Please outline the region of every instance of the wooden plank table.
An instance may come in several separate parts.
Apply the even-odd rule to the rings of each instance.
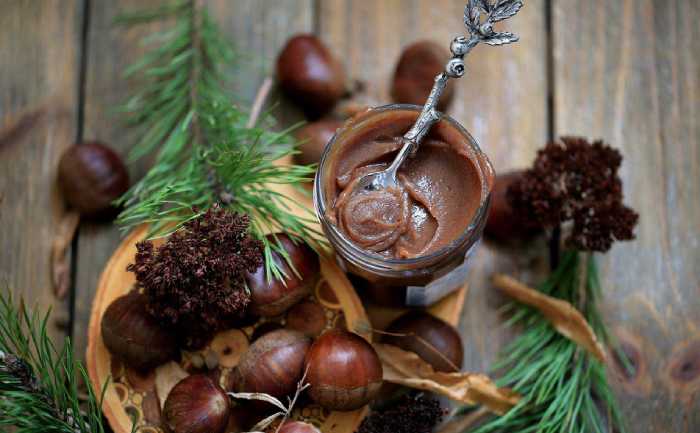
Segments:
[[[495,49],[479,47],[467,61],[469,80],[461,80],[450,114],[468,128],[492,159],[498,172],[529,165],[537,148],[553,135],[576,134],[602,138],[621,149],[625,157],[622,171],[629,204],[641,213],[636,241],[618,245],[602,259],[606,318],[637,368],[632,378],[613,367],[611,377],[633,432],[700,432],[700,128],[698,120],[700,113],[700,4],[694,0],[622,0],[616,1],[528,0],[522,12],[506,26],[521,36],[519,44]],[[138,0],[41,2],[10,0],[3,3],[0,28],[0,279],[14,292],[43,307],[54,307],[53,338],[72,335],[79,354],[84,352],[86,324],[97,277],[121,237],[112,225],[82,223],[72,253],[75,274],[71,302],[56,300],[52,294],[48,262],[51,239],[64,210],[53,185],[60,152],[78,138],[102,140],[124,155],[136,138],[124,130],[111,110],[135,87],[121,78],[121,71],[144,51],[137,41],[155,27],[124,30],[111,25],[117,13],[144,4]],[[389,78],[402,47],[424,37],[444,44],[463,30],[459,17],[465,0],[284,0],[208,0],[212,15],[241,50],[255,54],[255,62],[231,71],[234,91],[249,101],[264,76],[273,70],[275,55],[288,36],[301,31],[316,32],[344,62],[351,76],[368,84],[358,102],[374,105],[388,103]],[[540,248],[511,252],[485,242],[475,256],[461,328],[467,350],[465,368],[485,371],[510,334],[499,327],[502,322],[498,309],[504,301],[486,281],[493,270],[515,273],[531,282],[546,264]],[[130,167],[133,180],[145,173],[147,161]],[[299,117],[292,107],[282,107],[285,121]]]

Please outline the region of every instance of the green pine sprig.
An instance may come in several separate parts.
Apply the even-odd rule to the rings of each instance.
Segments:
[[[123,16],[119,21],[127,25],[168,19],[172,24],[170,29],[147,37],[146,43],[156,45],[142,59],[127,69],[126,76],[143,82],[142,89],[130,98],[122,108],[126,115],[128,125],[138,130],[141,137],[129,156],[133,161],[155,153],[155,163],[149,171],[118,203],[126,207],[116,221],[127,230],[144,223],[150,224],[150,237],[165,236],[176,230],[186,222],[199,216],[216,203],[233,211],[245,213],[251,216],[251,233],[264,242],[268,276],[282,277],[282,272],[271,259],[272,251],[284,252],[278,243],[264,238],[265,231],[285,231],[293,240],[312,242],[320,238],[320,234],[313,226],[315,218],[311,211],[289,197],[276,192],[270,185],[287,184],[308,195],[301,185],[312,178],[314,166],[281,165],[274,162],[296,152],[289,131],[273,132],[274,119],[266,112],[258,120],[245,109],[231,103],[231,98],[225,87],[223,67],[233,61],[236,56],[203,6],[196,1],[180,1],[167,6]],[[305,214],[301,216],[292,211],[293,207],[304,209]]]
[[[47,335],[48,312],[42,317],[36,311],[31,314],[22,306],[16,307],[8,289],[4,288],[0,298],[0,432],[32,433],[37,432],[78,433],[103,433],[101,406],[102,396],[97,396],[90,387],[87,373],[82,365],[75,359],[70,342],[67,338],[61,351],[57,350]],[[78,390],[80,382],[88,384],[87,401],[82,405]]]
[[[493,369],[505,371],[498,385],[511,387],[523,396],[519,404],[501,417],[492,419],[470,431],[474,433],[602,433],[614,431],[625,433],[625,425],[618,405],[607,380],[605,365],[572,341],[558,333],[542,314],[534,308],[519,304],[512,304],[513,314],[507,325],[520,325],[524,330],[503,352],[500,360]],[[542,293],[562,299],[578,306],[598,337],[606,344],[610,341],[597,305],[601,294],[597,266],[591,254],[586,252],[571,251],[564,253],[560,265],[538,288]]]

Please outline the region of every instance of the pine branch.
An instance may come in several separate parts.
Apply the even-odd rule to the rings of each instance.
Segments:
[[[500,361],[493,368],[506,370],[498,385],[510,386],[523,395],[521,402],[504,416],[494,419],[471,431],[472,433],[585,432],[603,433],[608,431],[608,420],[619,432],[625,432],[625,427],[619,408],[608,383],[604,365],[570,340],[558,333],[537,310],[521,305],[513,305],[513,315],[508,325],[521,325],[525,331],[504,350]],[[604,343],[609,341],[600,312],[597,307],[600,291],[595,260],[591,257],[582,261],[581,253],[575,251],[564,253],[559,266],[546,281],[537,288],[543,293],[563,299],[581,307],[582,312],[598,336]]]
[[[129,99],[122,109],[127,115],[128,124],[139,131],[142,137],[129,155],[132,160],[155,154],[155,165],[119,202],[126,207],[117,220],[127,230],[144,223],[151,224],[150,237],[168,235],[218,202],[222,207],[251,215],[251,232],[265,243],[265,256],[270,259],[273,250],[282,251],[281,247],[263,237],[267,230],[284,231],[295,241],[314,241],[321,234],[311,227],[316,219],[309,209],[303,217],[291,211],[292,207],[304,207],[269,187],[276,184],[287,184],[297,188],[311,178],[314,168],[307,166],[279,166],[274,161],[294,153],[294,142],[288,131],[270,132],[275,120],[266,112],[257,122],[261,102],[252,113],[232,104],[224,84],[223,66],[232,62],[235,56],[200,1],[191,0],[123,17],[120,21],[131,25],[167,18],[173,20],[172,28],[147,38],[159,44],[127,70],[127,76],[142,79],[143,89]],[[272,260],[267,260],[269,276],[282,277],[281,273]]]
[[[30,315],[23,306],[15,308],[8,288],[0,296],[0,431],[33,432],[44,431],[72,433],[103,433],[100,397],[96,396],[89,385],[87,402],[83,411],[78,394],[78,382],[90,383],[87,373],[81,364],[74,359],[70,341],[66,340],[62,351],[58,352],[47,335],[46,330],[49,314],[41,318],[36,312]]]

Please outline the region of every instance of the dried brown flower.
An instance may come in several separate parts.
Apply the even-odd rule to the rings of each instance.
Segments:
[[[526,171],[521,180],[510,186],[507,196],[515,212],[528,219],[527,224],[543,227],[555,227],[570,220],[574,225],[566,243],[577,249],[591,251],[607,251],[615,240],[628,240],[634,238],[633,230],[638,220],[638,213],[622,204],[623,197],[622,184],[618,171],[623,158],[618,151],[599,140],[592,143],[581,137],[564,137],[559,141],[549,143],[539,151],[532,168]]]
[[[414,396],[404,396],[396,403],[389,408],[378,411],[373,411],[369,416],[364,419],[357,432],[358,433],[428,433],[432,432],[434,427],[440,422],[445,413],[445,411],[437,400],[421,394]]]
[[[191,349],[201,346],[217,331],[223,328],[231,320],[240,316],[249,302],[249,295],[245,286],[245,272],[254,272],[262,263],[262,243],[248,235],[249,217],[224,210],[215,205],[201,216],[189,222],[169,237],[166,243],[156,249],[151,241],[137,243],[137,252],[134,264],[129,265],[128,270],[136,274],[137,284],[148,297],[148,310],[154,317],[178,328],[184,338],[183,344]]]

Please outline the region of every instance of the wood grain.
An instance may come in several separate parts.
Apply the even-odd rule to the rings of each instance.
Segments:
[[[159,24],[151,24],[130,28],[115,26],[114,21],[118,15],[144,6],[140,0],[122,0],[91,4],[87,40],[87,64],[85,76],[84,129],[83,136],[84,140],[100,140],[125,158],[131,146],[138,138],[134,132],[124,128],[120,118],[114,110],[135,90],[135,83],[123,79],[122,71],[145,52],[145,47],[139,43],[142,38],[163,26]],[[90,310],[98,278],[108,260],[121,240],[121,235],[117,227],[110,222],[103,223],[83,222],[79,229],[78,238],[74,314],[74,343],[77,356],[82,359],[87,345],[87,328]],[[130,175],[132,183],[143,175],[149,165],[149,160],[143,160],[129,166]]]
[[[77,126],[77,107],[83,1],[48,2],[41,7],[31,1],[12,0],[3,2],[0,17],[0,63],[2,70],[0,81],[0,246],[0,290],[9,290],[24,297],[28,305],[36,304],[41,311],[53,308],[53,319],[49,326],[49,333],[57,343],[66,335],[69,307],[67,301],[58,301],[53,297],[49,264],[51,243],[58,222],[65,211],[63,203],[59,196],[55,180],[58,160],[63,150],[74,142]]]
[[[529,165],[536,148],[546,141],[547,130],[546,75],[546,43],[544,1],[530,0],[518,16],[503,25],[521,36],[521,42],[505,47],[477,47],[467,60],[467,75],[458,81],[455,100],[449,113],[469,130],[492,160],[497,171]],[[319,3],[319,35],[342,59],[352,78],[366,82],[367,93],[357,96],[358,102],[374,105],[390,104],[389,94],[391,77],[402,48],[419,39],[429,39],[448,47],[453,37],[465,33],[462,17],[465,2],[461,0],[386,0],[377,2],[344,0],[325,0]],[[473,267],[468,282],[470,287],[461,321],[461,330],[466,348],[464,368],[474,371],[486,371],[507,334],[499,327],[502,322],[497,311],[503,300],[490,285],[487,278],[493,271],[510,272],[541,262],[537,254],[527,252],[505,253],[486,243],[481,245],[472,262]],[[528,276],[518,272],[519,278],[528,280]]]
[[[133,133],[125,129],[112,110],[134,91],[136,84],[123,80],[122,71],[141,56],[144,51],[138,40],[158,28],[156,24],[145,27],[137,27],[127,30],[111,25],[118,13],[144,7],[141,0],[121,0],[99,3],[99,7],[92,7],[88,37],[88,64],[86,77],[85,124],[85,137],[101,139],[122,154],[126,154],[136,140]],[[224,33],[246,57],[230,73],[233,91],[244,101],[250,101],[264,76],[263,72],[268,71],[277,51],[289,35],[297,32],[310,30],[313,22],[311,0],[284,1],[284,8],[277,2],[270,0],[207,0],[211,16],[215,18]],[[117,228],[112,225],[85,224],[81,227],[79,239],[74,321],[76,352],[82,357],[86,347],[86,332],[92,301],[99,276],[107,261],[119,243],[121,237]],[[145,159],[130,167],[132,179],[139,179],[151,164]]]
[[[664,431],[695,432],[700,430],[700,298],[698,265],[700,261],[700,103],[700,4],[693,0],[665,1],[660,0],[590,1],[563,0],[554,2],[553,19],[556,132],[602,138],[621,150],[625,157],[622,170],[627,202],[641,214],[636,241],[618,245],[602,259],[606,317],[637,368],[637,374],[630,377],[619,376],[616,386],[628,420],[637,433]]]

